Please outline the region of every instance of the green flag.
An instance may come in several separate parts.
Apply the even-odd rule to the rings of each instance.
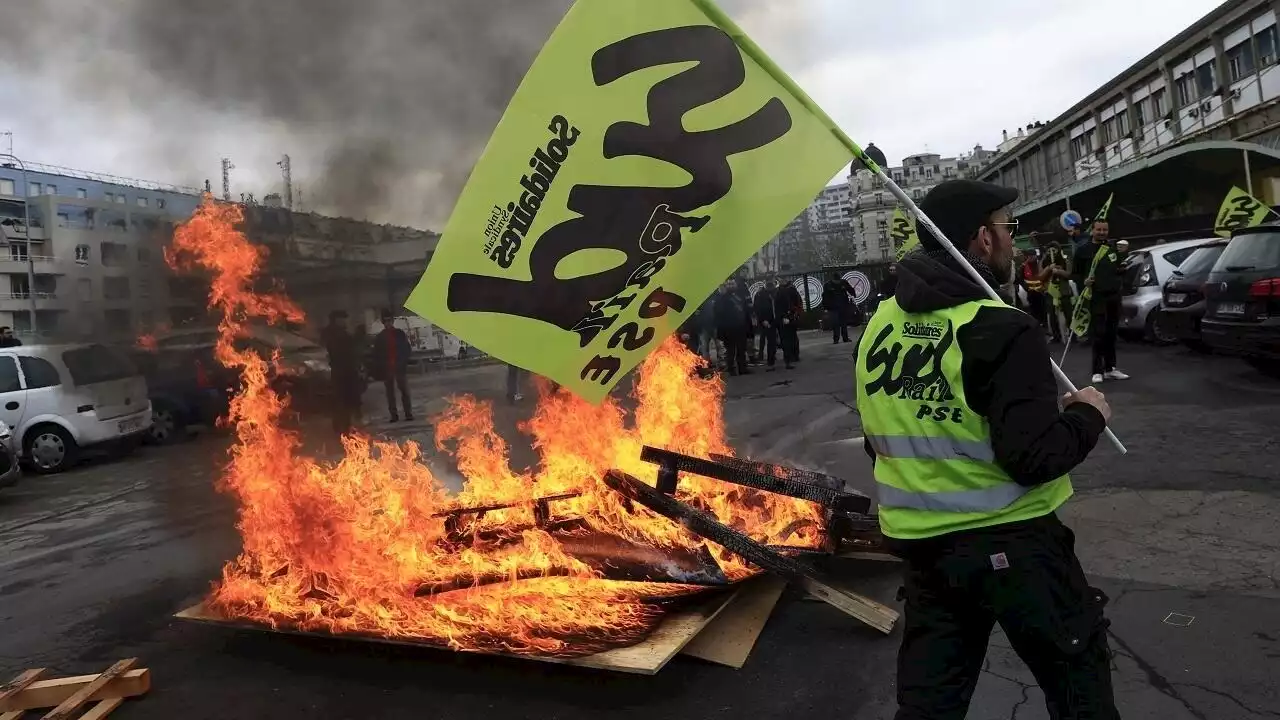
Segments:
[[[1260,225],[1273,211],[1263,202],[1239,187],[1233,187],[1224,199],[1216,218],[1214,232],[1219,236],[1228,237],[1236,230]]]
[[[901,207],[895,209],[891,222],[890,235],[892,242],[892,246],[897,248],[895,257],[895,261],[901,261],[904,256],[918,245],[919,237],[914,219],[907,216]]]
[[[517,90],[459,198],[430,263],[405,306],[474,346],[514,365],[545,376],[597,402],[705,300],[718,284],[808,205],[852,155],[829,120],[710,0],[577,0],[547,42]]]

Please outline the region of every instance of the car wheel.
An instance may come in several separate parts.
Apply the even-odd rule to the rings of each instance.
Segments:
[[[1158,309],[1153,309],[1148,315],[1145,325],[1144,337],[1148,341],[1160,345],[1169,345],[1177,342],[1178,338],[1170,333],[1163,322],[1163,312]]]
[[[150,442],[160,445],[172,443],[182,438],[185,434],[185,427],[173,408],[162,405],[153,405],[152,418],[152,426],[147,437]]]
[[[43,424],[31,429],[24,438],[24,457],[36,474],[55,474],[72,467],[79,455],[78,445],[69,433],[60,426],[52,424]]]

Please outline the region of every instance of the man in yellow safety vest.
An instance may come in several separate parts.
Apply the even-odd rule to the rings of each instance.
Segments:
[[[1107,424],[1111,412],[1102,394],[1092,387],[1060,398],[1051,372],[1047,342],[1036,321],[1023,312],[991,300],[922,226],[919,250],[900,261],[897,290],[870,319],[856,350],[856,399],[877,485],[880,526],[893,552],[905,560],[905,626],[898,662],[898,720],[963,720],[982,667],[990,633],[998,621],[1043,690],[1051,717],[1116,719],[1103,610],[1105,594],[1090,587],[1074,551],[1074,535],[1054,514],[1073,492],[1067,473],[1086,458]],[[972,180],[949,180],[931,190],[920,206],[993,287],[1011,278],[1015,221],[1008,213],[1018,191]]]

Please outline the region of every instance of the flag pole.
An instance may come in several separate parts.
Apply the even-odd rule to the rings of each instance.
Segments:
[[[713,0],[690,0],[711,22],[719,27],[731,37],[743,53],[753,60],[796,99],[799,104],[825,124],[836,139],[853,155],[856,162],[860,162],[880,178],[894,197],[916,217],[918,222],[928,229],[941,245],[991,299],[1001,302],[1005,302],[933,222],[895,182],[845,133],[836,124],[800,86],[793,80],[744,32],[733,21]],[[1079,391],[1057,364],[1050,357],[1050,365],[1060,387],[1072,393]],[[1120,454],[1127,454],[1126,448],[1108,426],[1104,431],[1106,437]]]

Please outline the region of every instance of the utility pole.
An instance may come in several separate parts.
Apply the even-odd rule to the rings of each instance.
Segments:
[[[290,210],[293,210],[293,194],[291,174],[291,163],[289,155],[285,154],[277,164],[281,168],[284,186],[283,191],[285,207]]]
[[[221,159],[222,179],[222,183],[223,201],[231,202],[230,177],[230,171],[235,168],[230,159],[225,157]]]
[[[14,146],[13,143],[13,137],[14,133],[11,131],[7,131],[0,133],[0,137],[1,136],[7,137],[8,141],[8,156],[13,157]]]

